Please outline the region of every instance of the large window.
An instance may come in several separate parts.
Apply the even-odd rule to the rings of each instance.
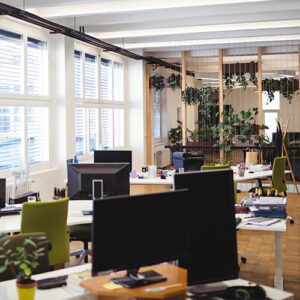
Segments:
[[[89,155],[91,151],[95,150],[98,144],[98,108],[94,108],[76,107],[75,110],[75,145],[76,149],[75,151],[76,155]]]
[[[24,163],[31,165],[35,165],[49,161],[49,101],[45,101],[45,98],[48,94],[48,42],[28,36],[3,30],[0,30],[0,169],[2,170],[17,167]],[[10,103],[7,107],[7,95],[9,95]],[[25,104],[20,106],[20,100]],[[31,100],[35,100],[34,105],[33,104]],[[37,104],[42,101],[42,105]]]
[[[156,140],[160,140],[161,138],[161,104],[160,95],[160,91],[156,91],[154,92],[153,111],[153,131],[154,139]]]
[[[75,98],[94,99],[95,101],[98,97],[97,88],[97,80],[98,76],[97,67],[97,56],[75,50],[74,53],[74,76],[75,80],[74,85],[74,92]],[[84,61],[83,59],[84,56]]]
[[[125,112],[124,89],[124,66],[122,63],[110,60],[105,58],[101,58],[101,98],[103,106],[101,110],[101,122],[102,142],[102,146],[106,148],[120,148],[125,146]]]

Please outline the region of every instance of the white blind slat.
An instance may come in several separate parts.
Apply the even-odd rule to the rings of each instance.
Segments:
[[[102,139],[102,143],[103,147],[113,148],[113,110],[110,108],[102,108],[101,113]]]
[[[86,53],[85,56],[85,98],[90,99],[96,99],[97,97],[97,61],[96,56],[91,55]]]
[[[117,147],[124,147],[124,123],[125,125],[124,118],[124,109],[114,109],[114,146]]]
[[[75,97],[78,98],[82,98],[83,94],[82,77],[82,52],[75,50],[74,53],[74,81]]]
[[[116,62],[114,62],[114,100],[118,102],[123,102],[124,100],[124,77],[123,64]]]
[[[103,101],[112,101],[112,61],[102,58],[101,59],[101,97]]]

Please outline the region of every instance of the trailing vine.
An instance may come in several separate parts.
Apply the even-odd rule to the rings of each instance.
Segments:
[[[175,91],[175,90],[180,88],[181,75],[179,74],[175,75],[173,72],[167,79],[167,82],[170,86],[173,91]]]
[[[246,78],[243,72],[239,73],[236,73],[237,79],[236,77],[236,82],[240,84],[238,85],[243,89],[241,90],[245,91],[248,85]]]
[[[280,92],[289,102],[291,105],[291,100],[293,99],[294,89],[294,84],[293,80],[290,80],[286,77],[280,79]]]
[[[258,89],[258,86],[256,74],[255,72],[251,72],[250,74],[249,81],[252,82]]]
[[[164,84],[163,81],[164,77],[160,75],[154,75],[150,77],[150,81],[151,87],[154,87],[156,91],[162,90],[164,88]]]
[[[228,91],[228,93],[229,95],[234,87],[233,74],[234,73],[225,73],[223,77],[223,78],[225,81],[225,86]]]
[[[278,81],[274,79],[267,78],[263,80],[263,84],[264,88],[268,95],[269,102],[272,102],[274,99],[274,92],[278,90]]]

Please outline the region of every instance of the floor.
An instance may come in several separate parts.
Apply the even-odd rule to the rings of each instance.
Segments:
[[[245,279],[269,286],[273,286],[273,278],[275,266],[274,233],[243,230],[239,230],[237,233],[238,247],[238,252],[247,258],[247,263],[245,264],[240,263],[240,278]],[[283,248],[283,264],[284,290],[294,293],[294,299],[300,299],[300,195],[299,198],[296,194],[288,193],[288,213],[295,220],[295,224],[287,224],[287,232],[283,234]],[[71,251],[82,247],[82,243],[78,242],[71,242]],[[247,195],[246,191],[238,194],[238,199],[241,199]],[[75,257],[71,257],[70,265],[75,265],[76,261]],[[136,194],[143,192],[139,189],[132,191],[132,194]],[[154,192],[149,187],[147,192]]]

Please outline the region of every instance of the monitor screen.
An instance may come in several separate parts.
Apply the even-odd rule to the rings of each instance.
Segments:
[[[95,150],[94,153],[94,161],[95,163],[99,163],[108,162],[106,163],[115,162],[128,162],[130,165],[130,172],[132,169],[132,151],[130,150]]]
[[[130,190],[129,187],[129,163],[91,163],[93,164],[85,163],[78,163],[74,164],[67,164],[68,178],[68,195],[70,199],[92,199],[93,183],[92,185],[93,180],[98,179],[103,180],[103,196],[124,195],[128,195]]]
[[[187,190],[132,196],[125,196],[113,197],[94,201],[92,241],[93,243],[92,268],[93,274],[103,271],[115,269],[121,270],[139,268],[140,266],[151,265],[166,261],[170,261],[186,255],[188,247],[189,202],[187,196]]]
[[[188,188],[191,208],[190,223],[191,221],[191,234],[189,254],[188,258],[180,260],[180,265],[188,270],[188,284],[194,284],[219,281],[236,278],[238,277],[238,267],[236,237],[236,229],[234,199],[233,174],[232,170],[223,170],[221,171],[209,171],[180,173],[174,175],[174,185],[176,189]]]

